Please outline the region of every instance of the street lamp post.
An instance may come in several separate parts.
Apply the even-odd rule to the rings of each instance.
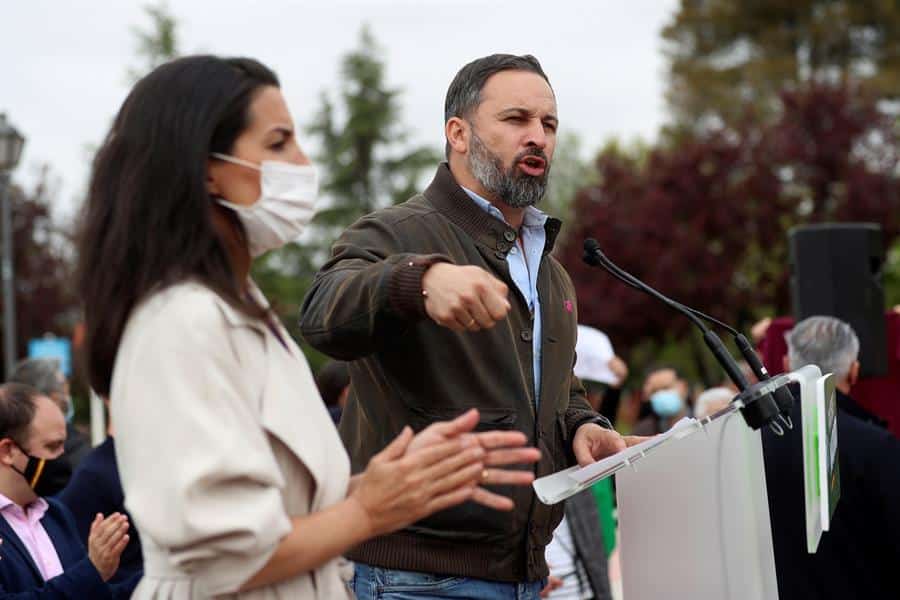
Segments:
[[[3,308],[5,371],[7,377],[12,373],[16,359],[16,320],[14,278],[13,242],[10,174],[19,162],[25,141],[23,136],[7,122],[5,114],[0,113],[0,236],[2,236],[2,261],[0,265],[3,287]]]

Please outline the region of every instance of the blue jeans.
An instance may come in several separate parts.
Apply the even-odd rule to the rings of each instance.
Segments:
[[[358,600],[537,600],[545,582],[539,581],[524,583],[503,583],[463,577],[448,576],[381,568],[357,563],[351,586]]]

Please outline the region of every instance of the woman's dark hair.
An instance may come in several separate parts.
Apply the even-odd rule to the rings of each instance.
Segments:
[[[210,152],[230,153],[234,142],[247,125],[249,105],[262,87],[280,85],[275,74],[257,61],[244,58],[225,59],[213,56],[190,56],[161,65],[138,82],[124,102],[94,160],[88,198],[83,209],[79,231],[77,286],[85,308],[87,360],[91,385],[100,395],[108,395],[113,367],[123,330],[134,307],[153,290],[190,278],[206,285],[234,306],[255,318],[266,312],[243,295],[224,241],[213,226],[214,203],[206,188],[207,163]],[[242,232],[235,215],[229,215],[238,231]]]

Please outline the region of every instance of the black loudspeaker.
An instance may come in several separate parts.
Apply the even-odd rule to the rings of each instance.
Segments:
[[[888,375],[888,365],[882,269],[884,261],[884,250],[880,225],[867,223],[833,223],[795,227],[790,230],[790,258],[792,269],[792,288],[794,316],[798,321],[810,316],[818,315],[833,316],[849,323],[855,331],[860,342],[861,377],[875,377]]]

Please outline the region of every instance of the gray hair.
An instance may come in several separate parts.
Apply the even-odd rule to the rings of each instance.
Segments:
[[[708,416],[722,408],[714,408],[719,405],[727,406],[737,394],[729,388],[723,387],[714,387],[706,390],[699,395],[696,400],[694,406],[694,417],[700,418]]]
[[[36,389],[43,395],[51,395],[58,392],[64,392],[65,379],[62,375],[60,361],[55,358],[35,358],[24,360],[17,364],[8,379],[9,382],[28,385]]]
[[[823,373],[833,373],[836,380],[841,380],[847,377],[854,362],[858,359],[859,349],[859,339],[849,324],[836,318],[825,316],[814,316],[797,323],[791,331],[785,334],[791,368],[795,369],[810,364],[818,366]]]
[[[531,72],[540,76],[550,85],[549,79],[543,70],[538,60],[532,55],[493,54],[473,61],[464,66],[455,76],[448,89],[445,100],[445,123],[454,117],[467,118],[471,112],[477,108],[481,102],[481,92],[487,80],[496,73],[509,70],[514,70]],[[447,144],[446,153],[449,157],[449,144]]]

